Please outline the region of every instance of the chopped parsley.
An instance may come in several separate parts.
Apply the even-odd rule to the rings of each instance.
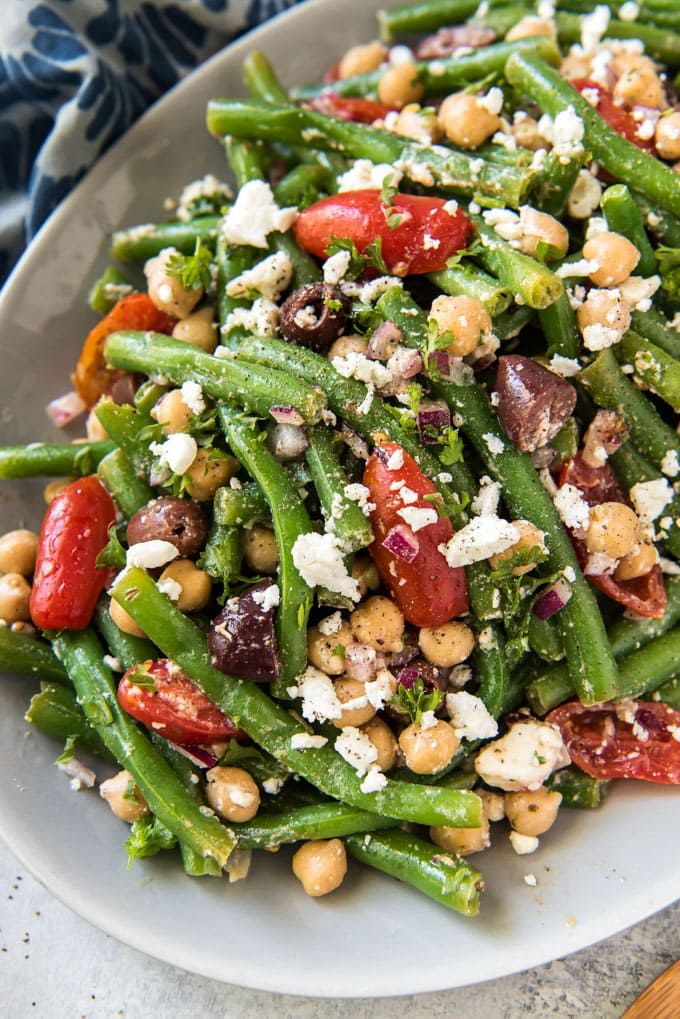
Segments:
[[[420,724],[424,712],[435,711],[445,696],[444,692],[435,688],[430,689],[426,687],[422,678],[418,678],[410,688],[400,685],[389,703],[404,712],[414,724]]]
[[[178,279],[182,286],[188,290],[194,290],[201,287],[207,290],[211,284],[211,265],[213,258],[211,251],[197,238],[194,253],[187,256],[178,252],[170,256],[167,262],[166,269],[168,274]]]

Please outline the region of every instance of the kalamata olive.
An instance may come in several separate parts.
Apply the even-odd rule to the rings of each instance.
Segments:
[[[532,359],[518,355],[500,356],[496,382],[496,390],[498,397],[498,415],[505,430],[516,447],[523,452],[532,452],[549,443],[571,416],[576,402],[576,391],[570,383]]]
[[[278,680],[281,668],[274,628],[273,609],[268,603],[267,592],[272,586],[271,580],[263,580],[244,591],[240,595],[229,598],[224,607],[212,623],[208,635],[208,646],[214,666],[224,673],[257,683],[266,683]]]
[[[423,60],[434,60],[449,56],[456,50],[463,47],[476,48],[485,46],[495,41],[497,36],[495,31],[487,27],[471,25],[463,25],[452,27],[443,27],[435,34],[428,36],[420,42],[415,51],[416,58]]]
[[[289,296],[281,307],[280,320],[280,330],[286,340],[319,352],[325,352],[343,332],[348,304],[347,297],[337,288],[321,282],[316,282],[299,287]]]
[[[134,402],[134,397],[139,385],[142,380],[142,376],[121,370],[111,371],[111,376],[107,388],[107,393],[116,405],[132,405]]]
[[[167,496],[163,496],[149,502],[130,518],[127,528],[127,540],[129,545],[156,539],[165,540],[174,545],[182,558],[189,558],[197,554],[207,542],[208,526],[203,512],[197,503],[190,500]]]

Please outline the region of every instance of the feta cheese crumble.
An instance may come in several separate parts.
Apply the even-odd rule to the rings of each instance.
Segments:
[[[338,177],[338,192],[341,193],[350,191],[371,189],[380,190],[387,180],[393,188],[398,186],[403,176],[402,172],[391,164],[384,163],[376,164],[367,159],[359,159],[354,161],[350,168]]]
[[[672,478],[677,477],[680,472],[680,463],[679,463],[677,451],[673,449],[666,452],[660,464],[662,472],[667,476]]]
[[[588,504],[584,499],[581,492],[575,485],[565,484],[558,488],[553,498],[553,502],[563,524],[569,529],[577,532],[586,530],[590,522],[590,509]]]
[[[643,528],[649,528],[656,519],[660,516],[664,509],[672,500],[674,496],[673,488],[667,479],[663,478],[635,484],[630,490],[630,497]]]
[[[345,378],[353,378],[366,384],[371,384],[379,388],[388,385],[392,380],[392,373],[387,367],[378,361],[369,359],[366,355],[360,352],[351,351],[345,355],[333,357],[332,364],[334,369]]]
[[[549,363],[549,368],[557,374],[564,378],[570,378],[580,374],[582,367],[577,359],[565,357],[562,355],[554,354]]]
[[[187,380],[182,385],[180,390],[182,401],[192,414],[197,416],[203,413],[206,409],[206,405],[200,385],[194,381]]]
[[[446,705],[451,723],[458,738],[471,740],[492,738],[498,735],[498,724],[489,712],[481,699],[465,691],[446,694]]]
[[[293,274],[293,264],[287,253],[277,251],[230,281],[227,285],[226,291],[228,296],[237,298],[250,296],[253,292],[257,292],[267,299],[275,302],[291,282]]]
[[[472,500],[470,507],[472,512],[476,515],[481,516],[496,515],[501,494],[502,488],[500,483],[494,481],[486,475],[480,477],[480,487],[477,494]]]
[[[348,271],[351,260],[351,256],[349,251],[340,250],[326,260],[323,265],[323,274],[324,282],[330,285],[336,285],[340,283]]]
[[[525,835],[515,831],[511,831],[509,835],[509,839],[514,852],[518,855],[528,855],[534,853],[539,847],[539,841],[538,837]]]
[[[136,543],[128,548],[126,556],[126,567],[136,567],[144,569],[156,569],[164,566],[179,556],[179,552],[175,545],[165,540],[157,539]]]
[[[436,523],[439,518],[436,509],[428,507],[424,508],[412,506],[406,506],[397,510],[397,514],[406,522],[413,532],[417,532],[425,527]]]
[[[298,679],[298,696],[302,698],[302,715],[309,722],[330,720],[340,718],[342,714],[342,705],[338,698],[332,681],[327,674],[309,665]]]
[[[537,790],[553,772],[568,765],[570,758],[558,728],[548,723],[532,721],[516,722],[503,737],[485,746],[476,758],[475,769],[484,782],[492,787],[508,791]]]
[[[196,458],[198,447],[195,439],[188,433],[177,432],[170,435],[161,443],[151,443],[149,448],[152,453],[159,458],[160,466],[167,466],[174,474],[184,475]]]
[[[319,749],[326,745],[328,741],[326,737],[319,735],[310,733],[306,732],[297,733],[291,736],[290,743],[291,749],[296,750]]]
[[[252,591],[252,600],[265,612],[269,611],[279,605],[280,599],[280,591],[277,584],[271,584],[265,589]]]
[[[359,582],[348,574],[343,557],[343,550],[337,538],[331,533],[319,534],[314,531],[298,536],[292,548],[293,563],[300,574],[310,587],[320,586],[356,601],[360,599]]]
[[[361,776],[366,774],[371,766],[377,761],[378,751],[365,732],[354,726],[345,726],[335,741],[334,746],[337,753]]]
[[[183,589],[181,584],[172,578],[169,577],[164,579],[159,579],[156,584],[157,587],[160,592],[168,597],[171,601],[176,602],[179,600]]]
[[[274,231],[287,232],[298,217],[297,207],[279,208],[274,199],[270,184],[260,180],[252,180],[243,185],[239,191],[236,200],[229,210],[222,223],[222,232],[226,241],[231,244],[240,244],[260,248],[268,248],[267,236]]]
[[[438,547],[445,557],[449,566],[453,568],[467,565],[490,558],[492,555],[505,551],[517,542],[521,536],[519,528],[495,515],[487,515],[476,517],[461,529],[445,544]]]

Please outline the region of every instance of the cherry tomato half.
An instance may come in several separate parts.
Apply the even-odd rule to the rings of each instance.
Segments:
[[[667,603],[667,596],[660,567],[656,564],[649,572],[641,577],[624,581],[618,580],[612,575],[588,576],[592,583],[609,598],[625,607],[637,615],[646,618],[663,618]],[[612,468],[607,464],[594,468],[588,466],[580,455],[565,462],[561,471],[559,481],[560,486],[569,483],[581,490],[584,499],[591,507],[603,502],[620,502],[631,505]],[[584,542],[572,535],[572,540],[580,565],[584,568],[590,556]]]
[[[328,116],[333,116],[340,119],[368,124],[372,124],[375,120],[382,119],[389,113],[392,108],[376,101],[364,98],[344,97],[330,91],[321,93],[304,105]]]
[[[627,140],[642,150],[652,155],[657,155],[653,141],[649,139],[643,139],[638,136],[638,129],[640,125],[627,110],[620,106],[616,105],[608,91],[598,84],[586,79],[578,79],[571,82],[574,88],[582,94],[585,89],[598,94],[598,102],[595,108],[611,128]]]
[[[142,665],[128,670],[121,679],[118,688],[118,699],[121,706],[127,713],[168,740],[184,746],[208,744],[233,738],[245,738],[245,734],[189,679],[175,663],[167,659],[146,662]],[[135,672],[139,680],[143,685],[135,683]],[[152,682],[155,689],[148,688]]]
[[[119,300],[110,311],[89,333],[82,347],[73,377],[73,383],[78,393],[88,406],[92,407],[120,378],[120,373],[106,367],[104,353],[106,339],[114,332],[125,329],[171,333],[176,320],[156,308],[147,294],[133,293]]]
[[[296,240],[305,250],[319,258],[325,258],[332,237],[351,239],[361,253],[379,237],[382,242],[382,255],[390,271],[398,275],[419,274],[444,269],[450,256],[466,246],[473,224],[459,208],[452,214],[443,209],[447,203],[442,199],[397,193],[388,209],[377,190],[357,190],[329,196],[304,209],[295,223]],[[401,224],[390,227],[388,220],[393,214],[401,215]]]
[[[369,550],[383,582],[408,621],[416,626],[437,626],[468,611],[467,587],[463,568],[450,568],[438,546],[453,537],[453,527],[447,518],[438,517],[436,521],[412,532],[419,548],[412,562],[405,562],[382,544],[393,526],[409,526],[399,511],[407,508],[435,510],[438,503],[425,499],[437,492],[433,483],[422,473],[413,459],[397,443],[383,442],[373,452],[366,465],[363,480],[376,507],[370,515],[375,538]],[[400,494],[404,488],[418,497],[408,504]]]
[[[666,784],[680,784],[680,743],[676,737],[680,732],[680,713],[663,703],[638,701],[606,704],[588,707],[576,701],[562,705],[549,714],[546,720],[558,726],[574,764],[589,775],[598,779],[631,778]]]
[[[95,476],[75,480],[55,497],[49,505],[41,526],[30,606],[31,619],[38,628],[52,630],[80,630],[88,625],[98,598],[106,582],[108,572],[106,568],[97,568],[96,559],[107,543],[109,527],[115,522],[115,507],[110,495]]]

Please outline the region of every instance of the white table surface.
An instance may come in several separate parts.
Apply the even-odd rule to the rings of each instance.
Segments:
[[[410,1019],[449,1017],[460,1019],[541,1019],[553,1016],[562,1019],[618,1019],[626,1007],[655,977],[680,956],[680,903],[610,940],[551,964],[494,982],[455,991],[403,998],[346,1001],[311,999],[250,991],[185,973],[120,944],[71,913],[32,878],[0,842],[0,1015],[9,1019],[40,1017],[47,1019],[232,1019],[260,1019],[264,1017],[322,1019],[401,1019],[406,1009]],[[228,924],[224,948],[228,952]]]

